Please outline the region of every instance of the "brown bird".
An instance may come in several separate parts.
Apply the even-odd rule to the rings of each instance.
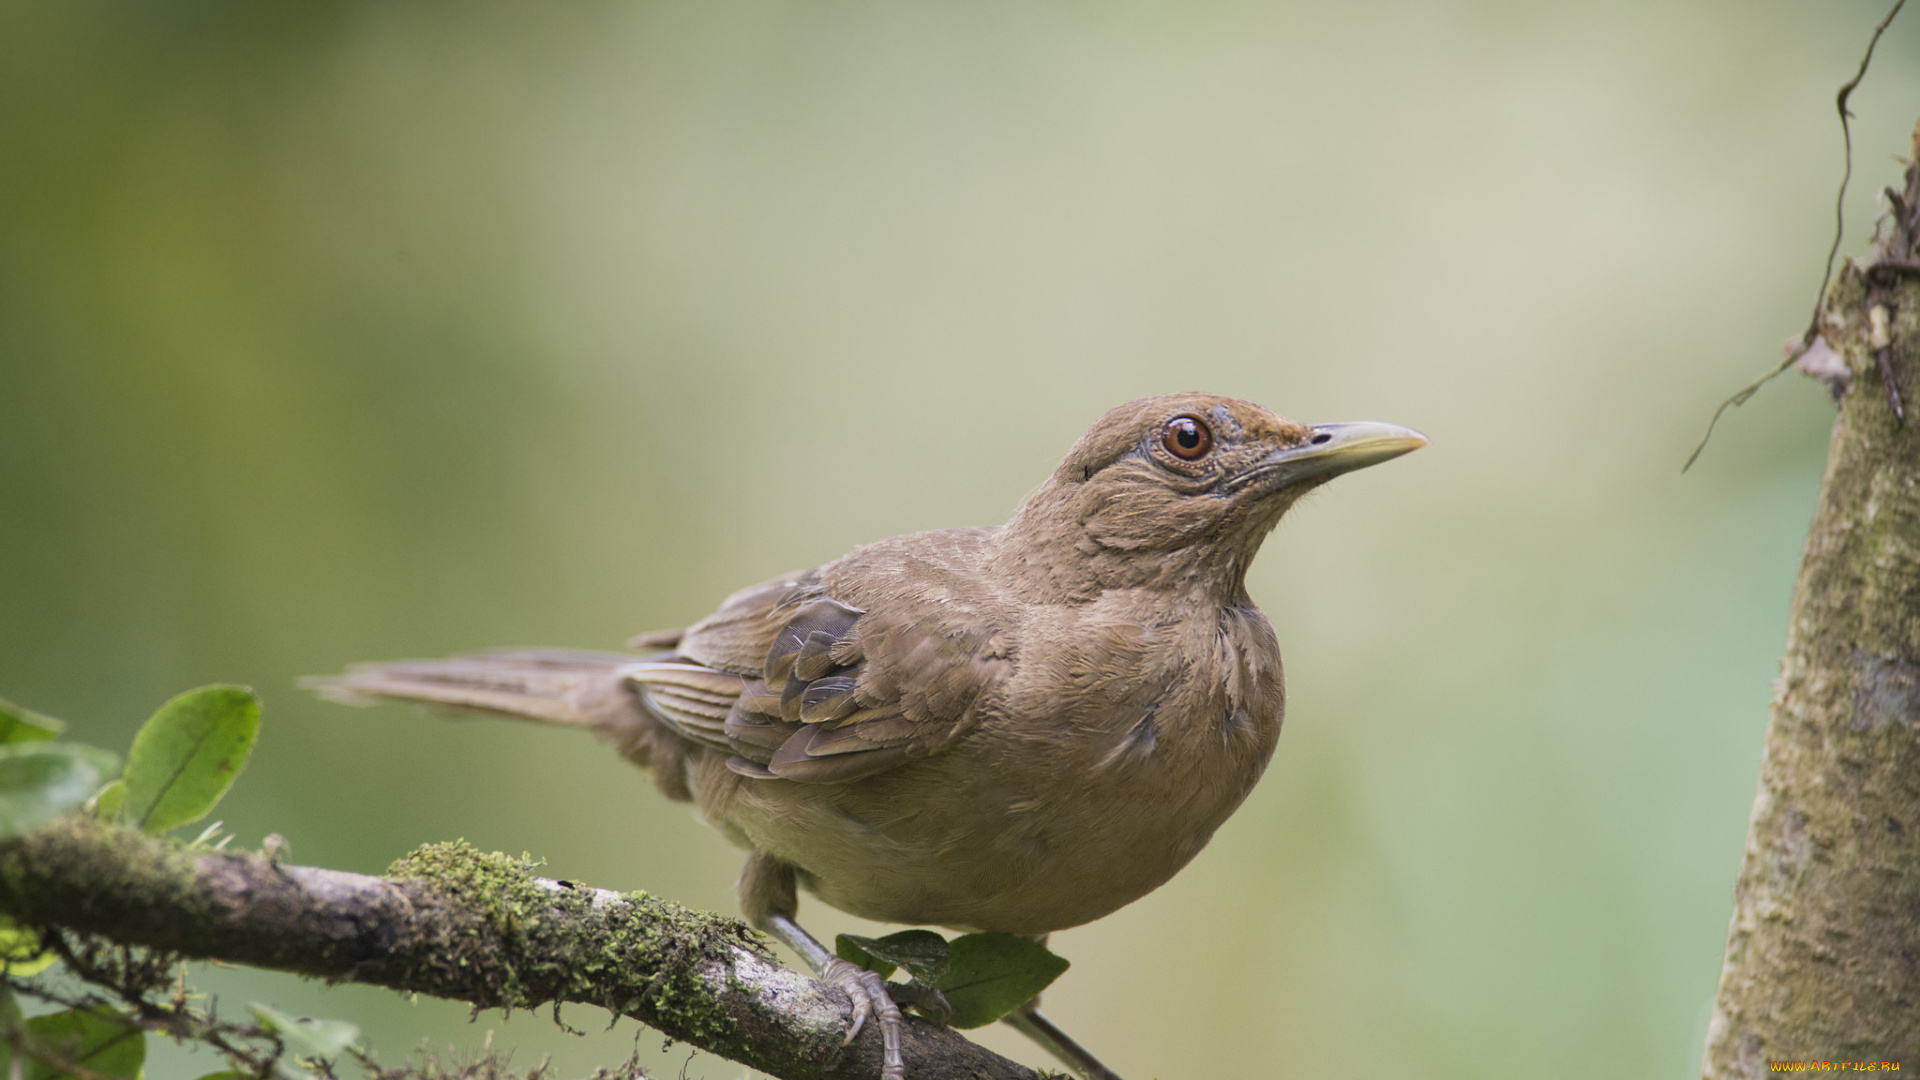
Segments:
[[[738,889],[750,922],[788,944],[854,1002],[849,1041],[872,1015],[883,1033],[885,1080],[901,1080],[900,1011],[878,977],[837,958],[795,923],[796,885],[843,911],[878,921],[1039,936],[1098,919],[1160,886],[1191,859],[1250,792],[1274,750],[1285,705],[1276,635],[1245,589],[1245,573],[1263,540],[1297,498],[1337,475],[1410,452],[1427,441],[1413,430],[1375,422],[1304,426],[1246,401],[1190,392],[1133,401],[1104,415],[1004,526],[930,531],[870,543],[833,562],[741,590],[693,627],[633,639],[660,656],[531,650],[358,666],[318,686],[343,701],[400,698],[584,727],[608,737],[673,799],[694,801],[707,820],[750,853]],[[1088,1077],[1114,1075],[1031,1008],[1007,1018]]]

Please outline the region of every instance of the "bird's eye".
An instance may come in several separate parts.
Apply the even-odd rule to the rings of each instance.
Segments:
[[[1209,452],[1213,443],[1212,434],[1205,423],[1193,416],[1183,415],[1169,420],[1164,427],[1161,438],[1162,444],[1169,452],[1181,459],[1190,461],[1199,459]]]

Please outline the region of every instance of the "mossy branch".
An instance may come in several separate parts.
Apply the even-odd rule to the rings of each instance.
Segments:
[[[462,843],[429,846],[397,862],[385,878],[277,863],[260,854],[195,851],[82,816],[70,816],[0,842],[0,911],[26,924],[98,935],[117,942],[342,982],[355,982],[471,1003],[482,1008],[530,1008],[549,1003],[591,1003],[640,1021],[671,1037],[787,1080],[852,1080],[879,1076],[882,1044],[871,1025],[851,1046],[841,1043],[851,1009],[843,994],[775,963],[759,937],[737,920],[689,909],[639,893],[622,894],[535,877],[524,861],[481,853]],[[953,1030],[910,1020],[903,1047],[913,1080],[976,1078],[1036,1080],[1041,1074],[982,1049]]]

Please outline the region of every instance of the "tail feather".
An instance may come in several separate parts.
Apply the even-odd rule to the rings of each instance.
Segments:
[[[561,650],[518,650],[461,655],[438,660],[412,660],[352,665],[343,675],[303,678],[301,685],[330,700],[364,706],[387,698],[589,729],[614,743],[625,757],[652,772],[657,784],[671,799],[690,800],[685,767],[689,744],[648,711],[622,672],[638,660],[630,654]]]
[[[617,669],[634,662],[632,655],[553,650],[475,653],[436,660],[413,660],[355,664],[343,675],[302,679],[302,685],[329,699],[352,705],[367,705],[385,697],[532,719],[561,725],[601,728],[620,722],[621,701],[607,701],[609,683],[618,684]]]

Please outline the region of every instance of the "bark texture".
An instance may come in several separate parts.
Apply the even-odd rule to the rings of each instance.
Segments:
[[[71,815],[27,834],[0,840],[0,912],[31,926],[75,930],[125,943],[338,981],[358,982],[493,1007],[529,1008],[548,1003],[592,1003],[643,1022],[674,1038],[788,1080],[868,1080],[880,1074],[881,1042],[872,1023],[851,1046],[842,1043],[851,1008],[844,994],[778,965],[744,923],[637,894],[622,894],[534,877],[523,862],[454,843],[423,848],[395,864],[387,878],[275,863],[255,853],[193,852],[127,830]],[[984,1050],[950,1029],[910,1019],[902,1041],[913,1080],[1039,1080],[1041,1074]]]
[[[1845,359],[1849,377],[1831,439],[1826,473],[1805,547],[1706,1051],[1702,1075],[1716,1079],[1768,1075],[1771,1062],[1891,1062],[1920,1069],[1920,417],[1912,409],[1920,390],[1920,268],[1915,261],[1916,207],[1920,205],[1920,169],[1909,167],[1904,193],[1894,193],[1872,265],[1848,264],[1826,297],[1820,332]]]

